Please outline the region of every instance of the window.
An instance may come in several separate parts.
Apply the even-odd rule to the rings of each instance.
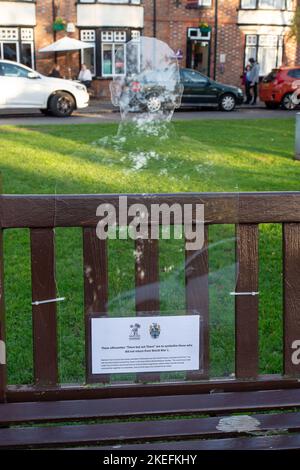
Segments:
[[[259,0],[259,6],[260,8],[271,9],[286,9],[286,1],[284,0]]]
[[[244,9],[268,9],[291,10],[293,6],[293,1],[291,0],[241,0],[241,8]]]
[[[122,4],[128,4],[139,5],[141,4],[141,0],[79,0],[79,3],[106,3],[113,4],[111,3]]]
[[[0,63],[0,75],[8,77],[23,77],[27,78],[28,76],[29,71],[17,65],[13,64],[6,63],[2,63],[1,65]]]
[[[288,72],[288,76],[291,76],[293,78],[300,79],[300,69],[292,69],[294,70],[289,70]]]
[[[103,29],[101,28],[98,29],[81,29],[80,34],[80,38],[82,41],[90,43],[93,47],[81,50],[81,63],[85,63],[90,70],[93,76],[110,77],[124,75],[126,66],[126,43],[131,40],[135,43],[131,45],[132,51],[131,53],[135,53],[136,48],[137,57],[139,58],[140,37],[141,33],[140,30]]]
[[[140,31],[138,30],[132,30],[131,33],[131,39],[134,41],[139,41],[140,39]]]
[[[29,67],[32,68],[34,67],[34,38],[33,29],[31,28],[22,28],[21,31],[21,45],[20,62]]]
[[[17,43],[3,42],[1,44],[1,49],[2,49],[1,53],[1,57],[4,59],[14,61],[18,61],[19,52],[18,51],[18,45]]]
[[[32,68],[34,67],[34,36],[32,28],[0,28],[0,58],[23,63],[25,65]]]
[[[245,65],[248,63],[250,58],[257,60],[260,66],[260,75],[263,76],[268,74],[272,69],[277,67],[282,64],[283,47],[283,40],[282,36],[270,35],[246,35],[245,60]]]
[[[126,40],[126,31],[102,31],[101,36],[101,48],[102,76],[110,76],[121,75],[125,74],[125,62]]]
[[[205,84],[208,80],[207,77],[203,76],[203,75],[196,71],[186,70],[183,69],[181,72],[183,77],[183,81],[186,82],[201,83]]]
[[[253,9],[257,8],[257,0],[241,0],[241,8],[244,9]]]
[[[21,45],[21,55],[22,59],[21,62],[25,65],[31,68],[33,68],[33,44],[29,43],[22,42]]]
[[[257,42],[258,38],[257,35],[247,35],[246,38],[245,58],[245,66],[249,63],[249,59],[252,58],[256,60],[257,58]]]
[[[19,34],[18,28],[0,28],[0,40],[18,40],[19,36],[18,32]]]
[[[80,39],[85,42],[89,42],[90,43],[92,47],[91,48],[83,49],[81,51],[81,63],[86,65],[87,67],[91,72],[92,76],[96,76],[96,50],[95,46],[96,36],[95,30],[81,30],[80,35]]]
[[[204,6],[208,7],[212,6],[212,0],[198,0],[199,7],[200,6]]]

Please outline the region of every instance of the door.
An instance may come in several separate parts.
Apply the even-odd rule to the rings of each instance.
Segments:
[[[187,69],[182,69],[181,72],[182,82],[184,86],[184,91],[182,101],[184,103],[194,105],[207,105],[215,103],[217,100],[215,94],[211,89],[209,78],[195,71]]]
[[[200,72],[205,75],[209,76],[209,59],[210,51],[209,42],[205,41],[193,41],[192,46],[192,60],[193,64],[192,68]]]
[[[42,79],[40,78],[33,79],[29,78],[30,70],[13,63],[3,62],[1,64],[1,89],[3,90],[6,107],[42,107],[45,98],[45,94],[43,90]]]
[[[210,77],[210,41],[196,40],[189,39],[187,45],[187,68],[196,70],[206,76]]]

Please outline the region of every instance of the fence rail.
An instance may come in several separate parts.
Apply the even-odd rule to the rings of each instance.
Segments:
[[[168,194],[128,195],[128,205],[143,203],[149,211],[151,204],[170,204],[177,203],[181,205],[186,204],[205,204],[205,213],[207,224],[228,224],[243,223],[247,224],[268,223],[300,222],[300,192],[266,192],[264,193],[212,193]],[[60,195],[52,196],[44,195],[40,196],[10,195],[1,196],[0,206],[1,222],[1,228],[86,227],[94,227],[99,219],[96,215],[96,210],[99,204],[111,204],[117,208],[120,195]]]

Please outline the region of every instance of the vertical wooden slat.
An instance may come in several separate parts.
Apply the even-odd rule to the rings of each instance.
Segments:
[[[6,395],[6,356],[5,321],[5,313],[4,290],[4,280],[3,257],[4,254],[3,249],[3,231],[1,228],[0,233],[0,402],[4,402]]]
[[[235,369],[237,378],[257,378],[258,369],[258,295],[237,295],[235,298],[235,331],[236,341],[235,356],[236,360]],[[237,246],[236,253],[238,276],[236,291],[238,293],[258,291],[258,224],[239,224],[236,231],[237,237]]]
[[[186,250],[185,257],[186,261],[185,270],[186,294],[186,306],[187,312],[194,310],[201,314],[201,326],[202,332],[200,344],[200,365],[202,363],[202,371],[193,371],[187,372],[187,380],[193,380],[208,377],[209,373],[209,294],[208,275],[209,271],[208,256],[208,225],[205,226],[204,243],[202,250]]]
[[[33,319],[33,341],[34,363],[34,373],[35,383],[39,385],[52,385],[57,384],[58,380],[57,345],[57,327],[56,302],[37,305],[33,305],[32,309]],[[55,263],[54,230],[50,228],[38,228],[36,229],[31,229],[31,260],[32,282],[32,302],[54,299],[56,298]]]
[[[138,239],[136,242],[136,310],[137,316],[146,316],[148,312],[159,312],[159,265],[158,244],[158,240],[147,239],[147,240]],[[137,376],[137,380],[141,382],[152,382],[160,380],[160,373],[139,373]]]
[[[295,377],[300,375],[300,223],[287,223],[283,225],[283,258],[284,266],[283,270],[284,294],[284,374]]]
[[[86,378],[87,382],[91,381],[91,342],[90,319],[90,314],[98,314],[102,317],[108,316],[107,312],[108,292],[108,271],[107,244],[106,240],[101,240],[97,237],[95,228],[83,228],[84,272],[84,293],[85,325],[86,365],[87,363],[86,374]],[[96,379],[100,382],[105,383],[109,383],[110,379],[109,374],[99,374]]]

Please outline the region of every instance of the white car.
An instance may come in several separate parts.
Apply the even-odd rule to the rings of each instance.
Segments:
[[[21,64],[6,60],[0,60],[0,109],[29,108],[36,108],[40,109],[42,113],[62,117],[70,116],[75,109],[84,108],[88,106],[89,98],[86,87],[79,82],[57,78],[47,77]]]

